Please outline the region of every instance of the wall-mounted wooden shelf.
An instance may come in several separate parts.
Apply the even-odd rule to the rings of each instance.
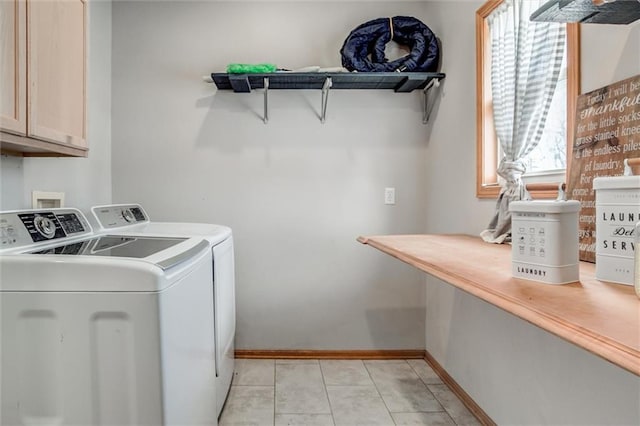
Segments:
[[[480,238],[463,235],[397,235],[391,236],[359,237],[359,241],[374,247],[454,286],[527,321],[617,365],[640,377],[640,300],[636,297],[633,286],[608,283],[595,279],[595,264],[580,262],[580,282],[563,285],[551,285],[511,277],[511,246],[484,243]]]
[[[329,89],[353,89],[390,90],[401,93],[410,92],[418,89],[423,91],[424,97],[423,122],[427,124],[434,103],[429,101],[429,92],[432,87],[437,87],[441,80],[445,78],[445,73],[400,72],[338,73],[311,73],[278,72],[274,73],[239,74],[213,73],[204,79],[215,83],[219,90],[232,90],[237,93],[248,93],[255,89],[264,89],[264,122],[268,122],[268,90],[322,90],[321,122],[325,121]]]

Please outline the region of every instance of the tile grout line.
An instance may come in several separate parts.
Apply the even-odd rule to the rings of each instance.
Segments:
[[[435,412],[441,412],[446,414],[452,421],[456,426],[457,424],[456,422],[445,406],[436,395],[432,391],[429,387],[430,385],[425,382],[423,378],[419,375],[416,369],[407,361],[407,363],[414,372],[420,379],[429,393],[430,393],[442,408],[442,410]],[[435,384],[435,385],[439,385],[441,384],[445,385],[448,389],[447,385],[443,383]]]
[[[318,361],[319,367],[321,374],[322,381],[325,392],[329,406],[333,424],[336,425],[336,423],[332,405],[330,399],[328,395],[328,391],[326,383],[324,376],[324,373],[322,367],[322,363],[319,359]]]
[[[443,408],[444,412],[448,415],[456,426],[459,426],[457,422],[455,420],[452,415],[440,399],[429,389],[429,391],[433,394],[435,398],[438,402]],[[440,384],[427,385],[427,389],[430,386],[438,386],[443,387],[449,391],[451,392],[451,390],[447,384],[444,383]]]
[[[273,385],[274,391],[273,396],[274,394],[273,405],[273,426],[275,426],[276,412],[276,402],[277,398],[276,391],[277,393],[276,382],[276,374],[277,364],[275,358],[273,361],[274,368],[273,366]]]
[[[429,388],[427,384],[418,373],[408,360],[404,359],[405,362],[424,386],[427,391],[434,399],[442,409],[437,411],[426,411],[423,413],[444,413],[451,419],[453,423],[457,425],[453,419],[446,410],[443,404],[440,402]]]
[[[394,425],[398,425],[397,424],[391,413],[391,412],[386,402],[382,396],[378,387],[378,386],[372,376],[364,360],[362,360],[364,366],[366,371],[369,376],[371,381],[373,384],[375,389],[383,403],[390,417],[394,424]]]
[[[414,367],[407,361],[406,361],[409,366],[416,375],[421,381],[424,385],[428,392],[440,403],[440,402],[429,388],[429,384],[425,382],[425,381],[420,375]],[[446,410],[442,404],[439,405],[442,405],[444,411],[446,411]]]

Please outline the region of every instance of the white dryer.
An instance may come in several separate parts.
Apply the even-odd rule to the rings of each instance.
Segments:
[[[81,212],[73,208],[0,212],[0,424],[13,425],[53,424],[60,425],[217,425],[215,385],[213,295],[210,283],[212,271],[210,244],[201,238],[130,236],[115,233],[95,234]]]
[[[118,204],[112,205],[95,206],[91,209],[96,223],[96,228],[101,232],[117,232],[118,234],[140,236],[200,237],[208,241],[212,253],[215,321],[215,340],[216,344],[215,357],[216,372],[217,414],[220,415],[231,385],[234,371],[235,305],[235,274],[232,230],[228,227],[220,225],[199,223],[159,222],[150,221],[148,214],[139,204]]]

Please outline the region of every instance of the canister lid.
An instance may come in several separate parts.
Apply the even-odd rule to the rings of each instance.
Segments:
[[[554,213],[567,213],[578,212],[580,209],[580,202],[575,200],[562,201],[552,200],[533,200],[529,201],[519,201],[511,202],[508,209],[512,212],[531,212]]]
[[[593,179],[593,189],[597,190],[600,189],[640,189],[640,176],[633,175],[631,176],[623,176],[601,177],[597,177]]]

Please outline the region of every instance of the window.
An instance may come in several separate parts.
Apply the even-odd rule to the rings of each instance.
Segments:
[[[558,85],[546,123],[543,139],[540,143],[527,157],[527,175],[553,172],[564,174],[567,167],[563,164],[571,158],[566,154],[570,151],[573,138],[573,127],[576,99],[579,93],[579,24],[566,24],[567,41],[563,68],[560,75],[565,76]],[[499,195],[500,187],[496,170],[501,157],[493,123],[493,102],[491,94],[491,37],[487,19],[505,0],[489,0],[476,12],[477,91],[477,198],[494,198]],[[565,180],[564,176],[556,176],[556,180]]]
[[[542,137],[539,143],[533,151],[526,156],[525,161],[528,176],[552,173],[561,173],[566,170],[567,146],[567,84],[566,49],[560,73],[560,78],[557,84],[551,103],[545,124]]]

